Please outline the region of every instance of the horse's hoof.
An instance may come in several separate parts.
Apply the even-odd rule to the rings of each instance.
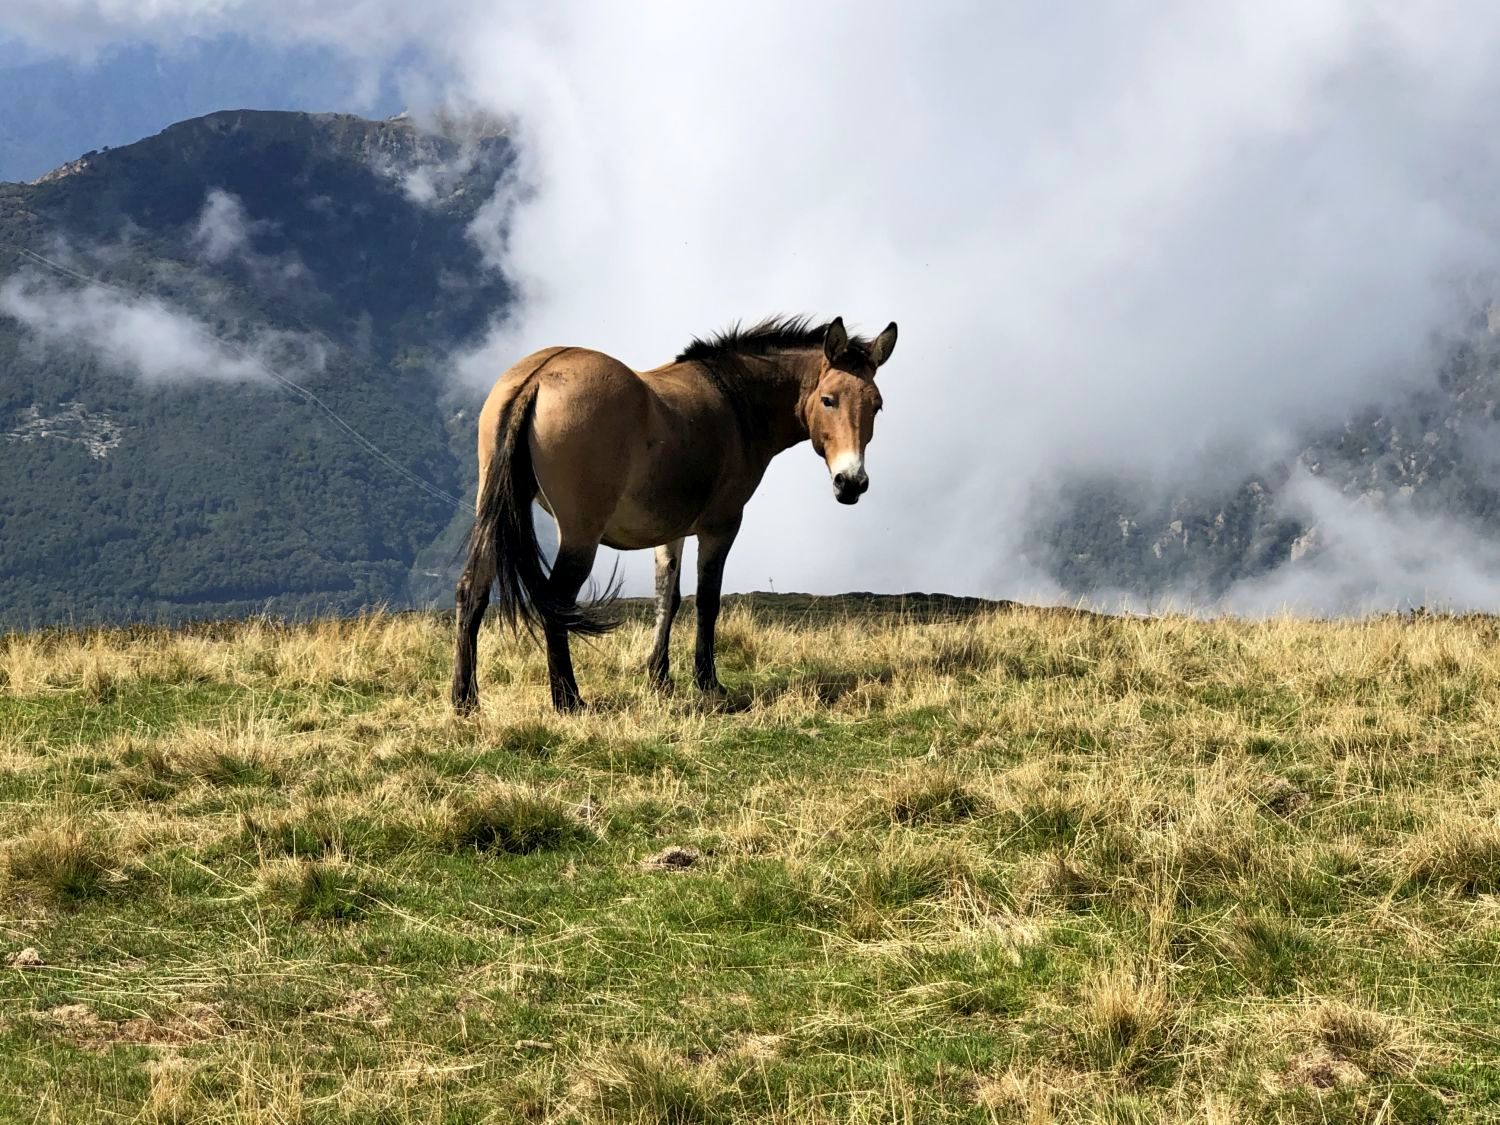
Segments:
[[[676,687],[674,680],[669,676],[652,676],[649,681],[652,689],[658,693],[664,695],[671,695],[675,693]]]
[[[456,717],[465,718],[471,715],[477,710],[478,704],[477,694],[476,696],[456,697],[452,699],[452,707]]]
[[[580,695],[575,694],[562,696],[554,695],[553,702],[555,711],[565,714],[576,713],[583,710],[585,705]]]

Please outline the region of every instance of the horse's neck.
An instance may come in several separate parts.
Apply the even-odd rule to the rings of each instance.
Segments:
[[[763,452],[767,459],[807,439],[809,435],[803,411],[805,401],[815,388],[821,367],[818,352],[789,351],[755,358],[751,367],[754,377],[746,383],[746,391],[754,397],[753,406],[765,419]]]

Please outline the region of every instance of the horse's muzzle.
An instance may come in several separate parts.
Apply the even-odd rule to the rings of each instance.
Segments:
[[[837,500],[841,503],[851,505],[857,503],[860,497],[867,491],[869,484],[867,475],[862,471],[856,474],[836,473],[833,478],[833,484]]]

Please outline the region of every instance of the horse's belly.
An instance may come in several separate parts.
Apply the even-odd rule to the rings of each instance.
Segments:
[[[637,458],[627,473],[621,496],[608,522],[605,543],[627,549],[652,547],[694,533],[705,510],[710,507],[719,484],[719,465],[710,458],[692,455],[695,451],[658,447]]]
[[[601,540],[606,546],[621,550],[630,550],[651,548],[692,534],[695,512],[665,510],[648,502],[644,503],[627,496],[615,510]]]

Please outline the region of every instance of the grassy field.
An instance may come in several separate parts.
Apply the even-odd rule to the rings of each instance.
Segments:
[[[481,641],[482,712],[463,722],[447,712],[448,622],[414,614],[281,627],[261,622],[184,631],[9,635],[0,647],[0,1119],[33,1121],[734,1122],[1482,1122],[1500,1118],[1500,622],[1433,618],[1342,623],[1136,620],[1000,607],[976,614],[781,611],[765,602],[727,612],[719,667],[734,696],[727,708],[649,694],[641,672],[650,639],[638,619],[577,656],[588,713],[554,716],[536,649],[487,629]],[[675,662],[685,681],[691,629],[682,629]]]

